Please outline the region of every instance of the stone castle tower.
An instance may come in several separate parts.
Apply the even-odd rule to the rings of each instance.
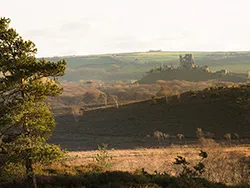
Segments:
[[[187,69],[191,69],[194,65],[194,62],[192,54],[185,54],[185,55],[183,58],[180,54],[180,59],[179,57],[180,63],[180,67]]]

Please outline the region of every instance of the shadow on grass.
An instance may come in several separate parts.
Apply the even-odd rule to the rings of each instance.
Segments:
[[[74,187],[91,187],[95,188],[104,187],[114,188],[125,187],[158,187],[181,188],[189,188],[193,187],[200,188],[204,187],[219,188],[223,188],[234,187],[232,186],[228,186],[220,183],[216,183],[210,182],[204,179],[198,178],[176,177],[172,177],[167,174],[160,174],[156,173],[154,174],[150,174],[142,170],[143,171],[133,173],[117,171],[107,172],[84,173],[79,175],[58,174],[51,176],[44,176],[46,175],[37,176],[38,188],[61,187],[69,188]],[[28,187],[24,182],[16,182],[0,183],[0,187],[6,188],[12,187],[10,188]],[[236,187],[240,187],[245,188],[250,186],[244,185],[240,186],[233,186]]]

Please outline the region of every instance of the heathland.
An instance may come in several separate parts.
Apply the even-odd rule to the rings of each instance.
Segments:
[[[250,181],[249,151],[250,133],[250,86],[248,80],[241,82],[230,80],[225,81],[215,78],[210,79],[184,80],[178,76],[173,80],[157,79],[151,82],[142,84],[138,81],[147,75],[150,70],[162,67],[171,67],[174,71],[179,65],[179,56],[191,52],[170,52],[152,51],[148,52],[83,56],[75,56],[63,57],[67,62],[66,74],[60,80],[60,84],[64,89],[63,94],[58,98],[49,98],[57,124],[49,143],[58,144],[68,152],[62,160],[44,165],[36,164],[35,169],[38,185],[44,187],[175,187],[249,187]],[[207,66],[213,71],[225,70],[241,75],[248,76],[250,57],[250,52],[193,52],[195,63],[201,66]],[[3,178],[8,181],[0,185],[7,187],[18,187],[23,186],[24,170],[12,165]],[[62,57],[45,58],[55,61]],[[13,177],[13,169],[17,172]]]
[[[129,185],[127,181],[140,182],[133,186],[161,186],[186,187],[191,186],[204,187],[223,186],[225,185],[199,184],[188,184],[189,180],[184,183],[175,179],[169,180],[164,174],[176,177],[184,171],[173,163],[177,156],[183,156],[194,165],[199,160],[197,156],[200,150],[206,151],[209,158],[201,162],[206,166],[206,171],[199,176],[213,182],[220,182],[229,185],[236,185],[243,184],[248,188],[249,180],[249,164],[250,112],[249,100],[250,92],[248,82],[236,83],[232,81],[222,81],[218,79],[189,81],[183,80],[178,77],[174,80],[168,80],[160,79],[148,84],[141,84],[135,81],[144,77],[148,71],[164,66],[172,66],[175,70],[179,65],[179,56],[187,52],[145,52],[141,53],[115,54],[77,57],[66,57],[68,63],[68,71],[63,79],[64,92],[60,99],[51,103],[56,117],[57,126],[50,141],[70,150],[64,162],[45,167],[45,169],[53,169],[55,174],[61,174],[68,173],[75,176],[84,184],[90,183],[91,176],[87,174],[91,170],[95,175],[95,181],[112,182],[119,186]],[[201,66],[207,66],[213,71],[227,70],[238,74],[245,74],[249,71],[250,52],[193,52],[195,63]],[[120,177],[119,183],[113,180],[113,176]],[[179,182],[173,185],[166,180]],[[100,180],[102,175],[106,176],[106,180]],[[84,172],[84,181],[79,175]],[[111,174],[118,170],[120,175]],[[123,175],[120,171],[131,173]],[[143,175],[144,180],[137,176]]]
[[[250,132],[250,91],[249,52],[191,52],[166,52],[150,50],[149,52],[84,56],[68,56],[63,60],[59,57],[37,59],[35,55],[37,50],[33,41],[26,41],[19,36],[15,29],[9,28],[10,18],[0,18],[0,155],[0,187],[159,187],[185,188],[196,187],[250,187],[250,154],[249,150]]]
[[[239,137],[237,141],[242,141],[242,143],[248,143],[250,132],[249,126],[250,120],[249,107],[250,85],[228,86],[211,87],[200,91],[188,91],[180,94],[164,97],[153,97],[149,100],[125,104],[118,106],[114,105],[105,107],[105,105],[96,109],[82,109],[74,107],[64,107],[57,111],[58,115],[56,117],[58,124],[52,138],[51,142],[59,144],[71,150],[94,150],[98,144],[105,143],[116,149],[133,149],[139,147],[149,147],[168,146],[172,144],[182,144],[183,140],[174,139],[159,143],[157,138],[153,136],[155,131],[159,131],[168,134],[172,136],[180,134],[184,135],[186,143],[192,143],[197,140],[196,133],[197,128],[201,128],[207,134],[212,138],[221,142],[227,141],[224,135],[228,133],[232,134],[236,133]],[[71,108],[79,111],[75,113]]]

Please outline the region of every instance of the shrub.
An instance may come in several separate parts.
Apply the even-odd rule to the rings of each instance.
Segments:
[[[104,143],[100,146],[99,144],[98,147],[98,153],[93,157],[95,158],[93,158],[96,164],[96,165],[97,166],[93,165],[94,169],[98,171],[99,169],[100,171],[110,169],[112,166],[112,157],[108,151],[108,144],[104,144]]]
[[[199,155],[201,158],[201,159],[197,164],[192,167],[190,167],[190,163],[186,161],[186,159],[185,158],[181,156],[176,156],[178,157],[174,159],[177,160],[173,163],[182,167],[182,171],[179,175],[182,177],[190,177],[188,178],[200,177],[205,171],[205,166],[202,162],[206,157],[207,159],[207,153],[201,150],[199,154]]]

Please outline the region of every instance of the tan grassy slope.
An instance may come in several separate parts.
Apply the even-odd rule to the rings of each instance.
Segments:
[[[78,122],[75,122],[72,115],[57,116],[56,119],[58,124],[50,142],[61,144],[64,147],[70,150],[81,150],[96,149],[97,144],[106,143],[117,149],[123,149],[139,147],[155,147],[159,146],[157,139],[152,137],[153,132],[157,130],[163,132],[173,135],[180,133],[184,134],[187,141],[192,141],[196,140],[196,128],[203,128],[204,132],[209,132],[214,133],[216,139],[222,139],[223,135],[227,133],[238,133],[242,139],[250,137],[250,112],[249,107],[250,85],[233,88],[224,88],[208,89],[198,92],[188,92],[181,94],[179,98],[175,95],[167,100],[164,98],[135,103],[121,106],[118,108],[113,108],[99,109],[85,112]],[[178,143],[178,141],[173,142]]]

